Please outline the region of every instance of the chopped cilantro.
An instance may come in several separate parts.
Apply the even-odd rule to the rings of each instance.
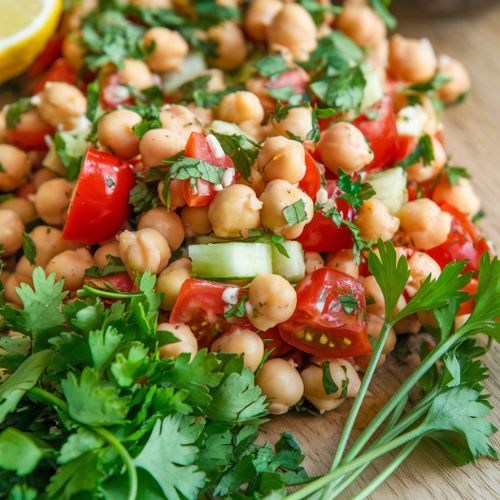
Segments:
[[[360,176],[353,182],[353,178],[339,169],[338,186],[343,193],[338,197],[343,199],[349,203],[353,208],[358,209],[360,208],[364,201],[374,196],[375,192],[370,183],[362,182]]]
[[[346,314],[354,314],[358,305],[359,304],[357,298],[353,296],[348,294],[344,295],[339,295],[338,298],[341,305]]]
[[[261,76],[275,78],[284,72],[290,69],[282,54],[275,54],[273,55],[267,55],[263,57],[255,63],[255,67]]]
[[[223,314],[225,318],[230,318],[235,316],[238,317],[245,317],[246,313],[245,305],[248,300],[248,295],[246,294],[239,299],[239,301],[230,308]]]
[[[323,387],[326,393],[327,394],[331,394],[335,393],[339,391],[339,387],[337,385],[333,380],[330,370],[330,364],[327,360],[322,363],[322,374],[323,372],[322,379]]]
[[[25,257],[26,257],[30,264],[35,265],[36,263],[37,248],[31,237],[24,231],[22,235],[23,249],[23,253]]]
[[[422,160],[424,166],[430,166],[434,160],[434,152],[431,138],[428,134],[424,134],[426,135],[421,136],[413,152],[409,154],[406,158],[398,162],[398,165],[404,168],[406,168]]]
[[[397,26],[397,22],[395,18],[391,14],[388,9],[390,5],[392,0],[369,0],[369,4],[371,8],[375,11],[382,20],[387,27],[392,30]]]
[[[133,131],[140,140],[143,137],[145,133],[152,129],[161,128],[160,113],[158,107],[153,104],[148,105],[128,106],[126,108],[138,113],[143,120],[133,127]]]
[[[455,166],[450,165],[447,161],[445,166],[444,171],[447,177],[448,181],[450,185],[455,185],[459,182],[460,178],[470,179],[472,177],[465,167]]]
[[[307,215],[305,211],[305,205],[303,200],[300,199],[290,205],[286,206],[283,210],[283,215],[288,225],[292,226],[307,220]]]
[[[69,181],[73,181],[77,179],[79,174],[83,158],[89,145],[85,137],[85,134],[61,131],[57,131],[54,137],[54,146],[58,156],[66,170],[66,177]]]

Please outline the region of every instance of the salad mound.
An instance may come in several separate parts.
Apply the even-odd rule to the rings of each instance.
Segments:
[[[500,264],[476,223],[482,214],[466,168],[455,165],[445,148],[442,118],[444,105],[464,100],[471,84],[466,70],[458,60],[435,53],[430,41],[391,34],[396,24],[384,0],[348,0],[340,7],[328,1],[85,0],[68,3],[58,30],[30,69],[17,83],[23,96],[0,111],[0,498],[155,498],[178,499],[213,498],[335,498],[375,459],[398,448],[400,455],[355,497],[366,498],[426,437],[439,442],[459,464],[497,455],[489,440],[496,429],[485,417],[490,408],[482,383],[488,374],[479,357],[487,350],[476,334],[499,341]],[[297,410],[319,414],[336,409],[349,399],[354,399],[329,470],[320,478],[310,478],[302,465],[303,455],[293,435],[286,431],[274,445],[259,441],[259,426],[275,415]],[[418,342],[420,364],[348,449],[347,443],[373,376],[396,346],[427,332]],[[408,393],[419,384],[423,398],[409,406]]]

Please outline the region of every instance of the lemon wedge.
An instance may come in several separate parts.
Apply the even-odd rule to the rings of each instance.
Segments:
[[[62,10],[62,0],[0,0],[0,83],[18,75],[28,68],[38,54],[44,49],[45,45],[57,26]]]

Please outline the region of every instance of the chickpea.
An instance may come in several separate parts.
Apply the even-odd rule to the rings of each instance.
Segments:
[[[31,286],[32,284],[31,277],[22,276],[14,273],[8,276],[4,283],[5,291],[5,299],[9,302],[15,305],[19,306],[23,304],[20,298],[17,293],[17,289],[22,283],[26,283]]]
[[[135,232],[129,231],[122,232],[119,237],[119,247],[121,258],[130,274],[136,272],[143,273],[147,270],[156,275],[165,268],[170,258],[171,252],[169,247],[167,241],[161,233],[154,229],[150,228],[144,228]]]
[[[198,351],[198,344],[196,338],[188,325],[167,323],[160,323],[157,327],[157,331],[169,331],[180,341],[178,342],[162,345],[159,350],[161,358],[176,358],[183,353],[189,353],[192,360]]]
[[[203,128],[207,127],[214,119],[214,114],[213,110],[201,107],[196,106],[192,103],[188,104],[188,108],[193,114],[197,120]]]
[[[262,205],[252,188],[242,184],[233,184],[218,192],[209,207],[208,212],[208,217],[215,234],[220,237],[247,237],[249,229],[257,229],[260,225],[260,210]]]
[[[470,316],[470,314],[463,314],[455,316],[454,325],[455,331],[462,327],[469,318]]]
[[[358,46],[365,47],[374,48],[386,38],[386,29],[383,21],[370,7],[359,5],[346,5],[339,16],[337,23],[339,29],[351,38]]]
[[[271,181],[277,179],[282,179],[292,184],[297,183],[304,177],[306,171],[305,158],[305,153],[303,145],[298,142],[277,135],[266,140],[257,158],[257,163],[260,171],[266,181]]]
[[[442,175],[439,179],[432,193],[432,199],[437,203],[444,201],[448,202],[467,216],[470,217],[477,213],[480,209],[481,203],[469,180],[462,177],[459,178],[455,185],[450,184],[446,175]]]
[[[171,0],[130,0],[130,4],[141,9],[172,9],[172,4]]]
[[[317,44],[317,29],[315,24],[309,13],[300,5],[296,4],[287,4],[274,16],[267,31],[267,41],[269,46],[282,46],[288,48],[295,59],[302,60],[307,59],[308,54],[316,48]]]
[[[244,17],[243,24],[245,31],[250,38],[256,41],[261,42],[266,41],[267,31],[274,17],[283,7],[283,2],[276,0],[254,0],[250,5],[247,10]]]
[[[243,33],[236,23],[232,22],[227,22],[212,27],[207,31],[208,39],[214,41],[217,45],[217,57],[212,60],[212,64],[221,69],[228,71],[234,70],[244,63],[247,55],[247,49],[245,39]]]
[[[206,75],[210,76],[210,80],[207,81],[206,88],[208,92],[214,92],[226,90],[226,86],[224,77],[225,77],[224,71],[220,69],[215,68],[211,68],[204,71],[201,75]]]
[[[420,331],[422,327],[422,323],[418,319],[417,315],[411,315],[404,318],[399,321],[394,325],[394,329],[397,334],[416,334]],[[418,315],[419,317],[421,313],[419,311]],[[437,327],[437,323],[435,326]]]
[[[325,267],[325,263],[320,253],[316,252],[305,252],[304,256],[305,260],[305,271],[306,275],[312,274],[316,270]]]
[[[55,172],[47,168],[41,168],[34,172],[31,178],[31,180],[35,188],[38,189],[43,183],[53,179],[58,178]]]
[[[37,266],[35,265],[37,264],[31,264],[29,260],[24,256],[22,256],[18,261],[16,264],[15,270],[15,274],[31,279],[33,272]]]
[[[357,367],[360,371],[364,373],[367,369],[372,356],[371,352],[370,354],[363,355],[355,357],[355,363]],[[377,363],[376,368],[378,368],[384,364],[387,358],[386,354],[382,353]]]
[[[76,245],[70,242],[63,240],[61,230],[45,225],[41,225],[34,228],[29,234],[29,235],[36,247],[36,263],[40,266],[45,267],[54,256],[61,253],[66,250],[78,248]]]
[[[288,137],[288,133],[298,136],[301,140],[306,141],[308,133],[313,129],[312,120],[312,111],[310,107],[298,107],[290,109],[285,117],[279,121],[272,119],[272,127],[277,134]]]
[[[125,160],[135,157],[139,154],[139,139],[133,130],[134,126],[140,123],[142,119],[140,115],[130,110],[124,109],[118,109],[104,115],[98,122],[98,139],[101,145],[109,149],[112,153]]]
[[[62,54],[67,64],[75,71],[79,72],[85,63],[84,58],[86,52],[80,32],[70,32],[64,38],[62,46]]]
[[[160,116],[160,120],[162,128],[174,131],[181,135],[186,143],[192,131],[202,132],[202,126],[200,121],[194,113],[187,107],[180,105],[169,105],[161,109]]]
[[[281,234],[288,239],[293,239],[300,236],[306,224],[310,222],[314,213],[313,203],[310,197],[305,193],[285,180],[277,179],[268,183],[260,198],[263,204],[261,212],[261,222],[263,226],[271,230],[277,234]],[[289,226],[283,214],[283,210],[287,207],[299,201],[303,200],[306,220]]]
[[[0,170],[0,191],[10,191],[15,189],[20,186],[30,171],[30,165],[26,153],[17,147],[6,144],[0,144],[0,165],[3,167]]]
[[[199,236],[209,234],[212,230],[212,226],[208,215],[209,207],[186,207],[181,210],[181,219],[184,226],[186,237]]]
[[[304,397],[316,407],[321,413],[335,409],[343,403],[347,397],[351,398],[355,396],[359,390],[361,382],[359,377],[353,366],[347,361],[343,359],[335,359],[337,360],[328,362],[330,374],[334,383],[338,387],[338,391],[328,394],[325,390],[323,382],[323,371],[322,367],[313,364],[302,371],[300,375],[304,384]]]
[[[389,60],[390,70],[397,79],[412,83],[421,83],[430,80],[435,74],[437,67],[437,60],[432,46],[428,39],[419,39],[405,38],[398,34],[396,34],[391,37],[389,48]]]
[[[251,330],[242,328],[236,328],[230,332],[219,337],[212,343],[211,351],[226,353],[234,353],[243,355],[243,364],[244,368],[250,368],[252,372],[255,372],[259,366],[264,356],[264,343],[261,337],[255,332]]]
[[[384,38],[381,42],[379,42],[376,46],[372,48],[368,56],[367,61],[373,68],[378,70],[382,70],[381,79],[382,83],[385,84],[387,79],[385,71],[388,65],[389,45],[388,40]]]
[[[162,181],[159,182],[157,190],[158,196],[162,204],[167,207],[171,210],[182,207],[186,205],[186,203],[182,194],[182,181],[177,179],[172,179],[170,182],[168,187],[169,195],[168,203],[164,196],[164,182]]]
[[[250,284],[248,291],[248,307],[250,311],[248,315],[250,322],[259,330],[265,331],[290,318],[296,308],[297,296],[295,290],[291,284],[284,278],[278,275],[267,273],[259,273]]]
[[[350,249],[343,249],[345,250],[340,250],[331,255],[327,262],[326,266],[330,268],[335,269],[351,276],[358,279],[359,275],[359,266],[356,261],[353,251]]]
[[[469,91],[471,85],[470,78],[466,69],[461,62],[446,55],[439,56],[438,67],[438,72],[451,79],[449,81],[439,88],[438,93],[440,97],[444,102],[449,103],[457,101]]]
[[[369,336],[376,340],[378,339],[381,333],[384,323],[384,318],[378,315],[368,314],[367,317],[367,332]],[[391,328],[388,334],[385,342],[383,348],[382,352],[386,354],[390,352],[394,349],[396,342],[396,335],[394,329]]]
[[[262,142],[269,134],[268,126],[262,126],[261,124],[254,121],[246,120],[238,124],[239,127],[248,137],[256,142]]]
[[[55,273],[57,280],[64,279],[64,290],[76,290],[82,287],[86,270],[94,265],[94,261],[89,251],[83,247],[76,250],[67,250],[53,257],[44,269],[47,275]]]
[[[410,278],[405,290],[411,297],[416,294],[416,293],[421,286],[425,279],[429,276],[433,279],[437,279],[441,272],[441,269],[438,263],[431,257],[425,253],[419,252],[415,252],[409,260],[408,258],[408,263],[410,270]]]
[[[378,240],[379,238],[385,241],[391,240],[399,228],[400,223],[398,218],[392,215],[384,203],[375,198],[364,201],[353,222],[359,228],[361,237],[367,240]]]
[[[109,263],[109,257],[120,258],[120,254],[118,242],[114,241],[113,242],[105,243],[100,246],[95,252],[93,257],[96,265],[98,266],[101,272]]]
[[[98,7],[98,0],[81,0],[81,1],[72,3],[71,6],[64,16],[63,23],[63,32],[72,31],[79,29],[81,25],[84,18]]]
[[[447,161],[446,153],[440,141],[433,137],[431,139],[434,158],[429,165],[425,164],[422,159],[419,159],[417,163],[411,165],[406,169],[408,174],[408,179],[419,183],[423,183],[431,180],[437,177],[443,169]]]
[[[263,177],[257,169],[253,168],[247,180],[242,177],[236,179],[236,184],[242,184],[246,185],[250,187],[255,191],[256,195],[260,197],[260,196],[264,191],[266,186],[266,182]]]
[[[403,206],[398,214],[401,223],[402,239],[408,243],[408,245],[421,250],[427,250],[438,246],[446,241],[451,228],[451,215],[441,210],[439,206],[432,201],[426,198],[422,198],[410,202]]]
[[[264,110],[258,97],[250,91],[238,91],[225,95],[218,106],[218,117],[222,120],[238,124],[244,121],[251,121],[257,123],[261,123],[264,118]]]
[[[0,244],[3,249],[3,255],[11,255],[13,254],[22,247],[22,235],[24,231],[24,225],[18,214],[12,210],[0,209]]]
[[[37,212],[45,223],[56,226],[62,226],[66,218],[67,210],[69,206],[73,188],[73,184],[61,178],[56,178],[42,184],[36,193],[34,202]]]
[[[184,281],[191,277],[191,261],[187,258],[183,257],[175,261],[163,270],[158,277],[156,287],[157,291],[163,293],[162,309],[169,311],[173,309],[174,305]]]
[[[158,73],[162,73],[179,69],[184,59],[187,55],[189,51],[189,47],[187,43],[180,34],[179,32],[162,27],[155,27],[149,29],[144,36],[144,44],[147,50],[154,44],[154,48],[147,58],[147,63],[151,70]]]
[[[322,133],[318,146],[322,161],[329,170],[338,175],[339,168],[345,172],[350,174],[359,171],[373,160],[374,154],[361,131],[355,126],[346,122],[339,122],[334,124]]]
[[[140,60],[128,58],[123,61],[123,67],[119,73],[120,79],[123,83],[134,87],[139,90],[144,90],[154,85],[154,78],[147,64]]]
[[[0,210],[11,210],[15,212],[19,217],[24,224],[27,224],[37,219],[37,213],[34,204],[26,198],[10,198],[1,203],[0,204]]]
[[[77,87],[63,82],[47,82],[40,94],[40,102],[38,109],[41,116],[46,122],[55,127],[60,126],[66,130],[70,130],[76,128],[80,119],[87,112],[87,102],[85,97]]]
[[[163,235],[172,251],[178,250],[184,240],[185,236],[184,228],[180,217],[174,212],[161,207],[156,207],[143,214],[138,225],[138,229],[149,228],[153,228]]]
[[[186,142],[184,135],[179,132],[166,129],[153,129],[146,132],[140,141],[140,152],[142,157],[144,168],[148,169],[154,166],[162,165],[162,161],[184,149]]]
[[[282,414],[287,412],[290,407],[298,403],[301,399],[304,393],[304,384],[297,370],[286,360],[279,358],[274,358],[265,362],[256,377],[256,382],[259,386],[270,404],[268,407],[269,412],[273,414]]]

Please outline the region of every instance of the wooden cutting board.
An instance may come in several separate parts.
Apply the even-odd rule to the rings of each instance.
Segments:
[[[487,216],[481,224],[499,249],[500,246],[500,4],[492,9],[477,13],[473,16],[400,20],[398,31],[408,36],[429,38],[437,51],[461,59],[469,69],[473,83],[473,91],[465,104],[447,109],[445,116],[445,135],[448,153],[453,153],[454,164],[467,166],[474,177],[473,183],[483,203]],[[458,499],[482,500],[500,498],[500,467],[493,461],[484,460],[458,469],[437,446],[430,442],[423,442],[406,461],[370,498],[387,500],[393,498],[413,500]],[[289,414],[274,418],[265,428],[271,442],[280,433],[287,429],[295,434],[307,457],[305,465],[311,475],[324,474],[329,464],[351,403],[346,403],[339,408],[321,417],[305,415]],[[371,388],[365,415],[384,402],[407,376],[410,370],[391,359],[378,372]],[[490,369],[490,379],[486,385],[492,394],[492,402],[496,409],[491,416],[493,423],[500,427],[500,349],[497,345],[488,355],[486,361]],[[347,498],[369,482],[391,459],[382,459],[362,473],[364,477],[349,487],[341,498]],[[496,447],[500,449],[500,439],[497,434],[495,441]]]

